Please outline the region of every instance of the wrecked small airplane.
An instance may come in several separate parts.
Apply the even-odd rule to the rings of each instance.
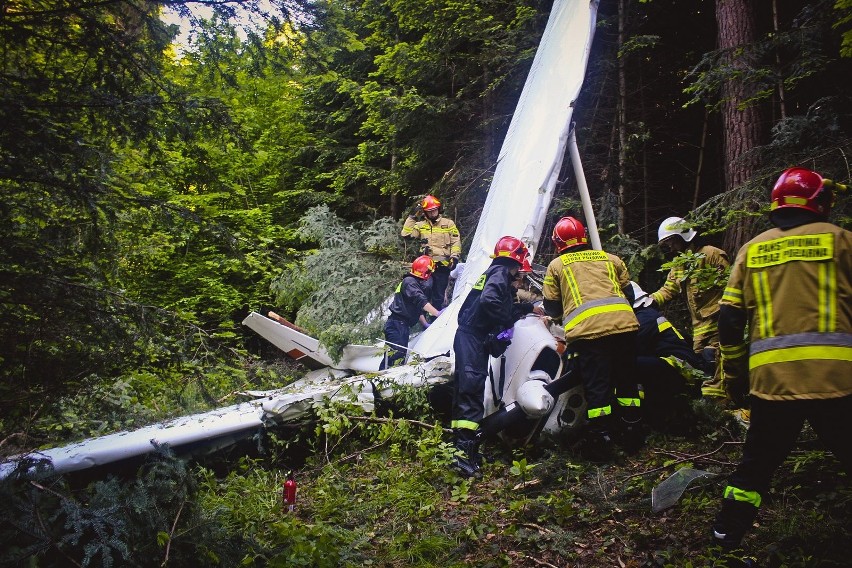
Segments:
[[[135,458],[153,451],[155,444],[168,444],[179,454],[205,452],[222,448],[242,438],[251,437],[270,422],[283,422],[304,416],[311,407],[344,395],[353,396],[369,412],[377,398],[391,396],[396,385],[426,386],[452,377],[452,345],[459,308],[479,275],[488,267],[494,243],[505,234],[522,238],[534,257],[566,151],[570,154],[583,203],[590,239],[595,249],[601,248],[572,126],[573,103],[582,86],[595,26],[598,0],[555,0],[545,29],[498,158],[497,167],[467,257],[465,270],[454,286],[453,300],[431,326],[410,342],[407,364],[377,374],[384,347],[347,345],[340,360],[335,363],[318,341],[292,325],[252,312],[242,323],[312,370],[298,382],[276,391],[246,393],[251,401],[126,432],[122,432],[13,458],[0,464],[0,479],[8,476],[26,459],[46,458],[60,474]],[[484,391],[488,416],[482,426],[514,443],[523,443],[542,431],[556,433],[573,428],[584,419],[582,390],[564,370],[557,326],[550,326],[543,318],[529,317],[516,323],[514,338],[504,358],[491,360],[491,380]]]
[[[410,341],[406,361],[410,363],[451,354],[459,309],[478,277],[490,264],[494,243],[504,235],[518,236],[526,243],[534,258],[566,151],[570,152],[593,248],[601,248],[572,126],[573,103],[582,84],[595,24],[597,1],[563,0],[555,3],[498,158],[498,164],[461,275],[455,283],[452,301],[429,327]],[[558,341],[547,324],[539,318],[526,318],[516,324],[512,343],[503,359],[491,359],[492,384],[485,386],[486,413],[500,415],[488,418],[484,423],[494,431],[504,431],[507,425],[525,417],[539,425],[531,429],[554,433],[578,425],[582,420],[584,404],[581,388],[562,379],[562,361]],[[383,345],[348,345],[341,359],[335,363],[316,340],[273,314],[273,320],[253,311],[243,323],[295,359],[322,373],[377,373],[384,349]],[[541,402],[530,402],[534,398],[553,399],[546,411],[539,409]],[[524,404],[514,404],[520,398]]]

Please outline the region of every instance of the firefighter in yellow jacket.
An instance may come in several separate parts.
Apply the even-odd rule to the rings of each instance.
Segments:
[[[676,256],[689,252],[698,256],[697,262],[690,266],[680,265],[671,269],[663,286],[650,295],[659,307],[684,292],[691,319],[694,351],[713,363],[707,371],[713,377],[702,384],[702,396],[722,400],[726,398],[721,379],[722,371],[718,354],[719,343],[718,334],[718,324],[719,302],[722,296],[724,280],[729,263],[728,255],[721,249],[701,243],[698,233],[683,218],[669,217],[662,222],[658,230],[659,245],[665,251]],[[707,279],[719,281],[718,285],[705,285]]]
[[[567,348],[573,352],[586,397],[588,423],[581,446],[581,453],[590,460],[603,461],[611,458],[613,441],[618,441],[629,451],[637,449],[644,440],[640,428],[640,401],[634,373],[638,321],[623,291],[631,284],[627,268],[619,257],[602,251],[590,249],[584,225],[572,217],[564,217],[553,227],[552,240],[560,254],[548,266],[543,284],[543,304],[547,314],[563,321]]]
[[[444,295],[448,284],[450,272],[455,268],[459,261],[461,254],[461,243],[460,234],[453,220],[441,215],[441,202],[432,195],[427,195],[416,207],[414,212],[406,219],[400,235],[405,238],[418,239],[420,246],[420,253],[431,257],[436,266],[432,277],[433,283],[432,296],[430,302],[438,311],[444,307]]]
[[[738,548],[744,533],[751,527],[774,472],[790,452],[806,420],[852,476],[852,437],[848,434],[852,412],[852,233],[827,221],[836,184],[805,168],[790,168],[781,175],[773,188],[770,221],[776,226],[746,243],[737,255],[722,301],[719,323],[723,361],[741,367],[743,380],[724,382],[733,399],[751,394],[751,417],[741,461],[725,489],[722,507],[713,525],[714,542],[726,553]],[[748,566],[742,560],[729,558],[728,566]],[[742,339],[748,325],[748,340]]]

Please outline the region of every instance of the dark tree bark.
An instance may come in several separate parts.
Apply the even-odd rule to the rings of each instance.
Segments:
[[[627,137],[626,110],[627,98],[625,60],[628,55],[622,54],[618,59],[618,122],[618,138],[619,142],[618,153],[618,189],[617,218],[617,229],[619,234],[626,234],[626,180],[627,174],[626,169]],[[624,0],[620,0],[618,4],[618,46],[619,50],[624,46],[626,13]]]
[[[760,108],[755,104],[746,103],[753,93],[753,87],[733,73],[722,87],[722,109],[725,177],[725,189],[730,190],[740,186],[750,178],[757,165],[757,156],[751,151],[760,144],[763,136]],[[755,4],[753,0],[716,0],[716,9],[719,49],[729,52],[727,63],[733,71],[750,67],[749,47],[756,39]],[[729,230],[726,240],[726,247],[730,250],[736,250],[749,236],[750,230],[748,220],[734,224]]]

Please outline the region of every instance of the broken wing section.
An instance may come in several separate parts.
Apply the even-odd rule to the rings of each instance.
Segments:
[[[421,387],[448,380],[451,374],[451,361],[447,358],[437,358],[419,365],[408,365],[394,368],[379,376],[371,374],[351,377],[338,377],[330,368],[324,373],[317,372],[281,389],[244,393],[257,398],[250,401],[149,426],[90,439],[60,447],[37,451],[14,457],[0,463],[0,479],[8,477],[24,459],[48,459],[57,473],[67,473],[130,460],[152,452],[155,444],[167,444],[179,455],[203,455],[226,447],[256,434],[271,424],[291,421],[306,417],[313,408],[337,400],[353,401],[367,412],[372,412],[379,401],[392,397],[403,386]]]
[[[381,345],[349,345],[344,348],[340,360],[335,362],[322,346],[318,340],[302,332],[292,324],[288,325],[266,317],[256,312],[251,312],[242,323],[276,346],[293,359],[311,369],[320,369],[325,367],[362,372],[377,372],[379,368],[383,354]]]

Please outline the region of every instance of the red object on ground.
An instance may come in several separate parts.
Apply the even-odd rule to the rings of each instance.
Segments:
[[[283,499],[284,510],[288,512],[293,512],[295,509],[297,489],[297,484],[293,477],[292,473],[287,475],[287,479],[284,484],[282,493]]]

